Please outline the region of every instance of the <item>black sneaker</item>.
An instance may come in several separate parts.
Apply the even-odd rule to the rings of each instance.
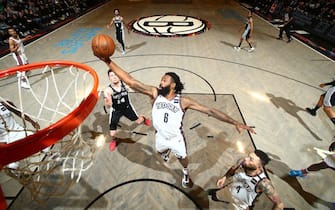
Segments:
[[[211,195],[211,199],[214,201],[226,203],[230,203],[229,202],[222,200],[218,199],[218,198],[216,194],[217,191],[221,189],[209,189],[207,192],[210,197]]]
[[[219,201],[219,200],[216,195],[216,193],[218,189],[209,189],[207,192],[210,197],[211,195],[211,199],[214,201]]]
[[[314,109],[306,108],[306,111],[313,116],[316,116],[316,111]]]
[[[275,39],[279,40],[282,40],[282,37],[278,37]]]
[[[292,40],[292,38],[289,38],[287,41],[287,43],[290,43]]]

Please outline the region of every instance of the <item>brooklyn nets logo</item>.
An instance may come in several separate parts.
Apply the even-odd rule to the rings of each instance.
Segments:
[[[142,17],[138,19],[134,20],[129,23],[129,27],[135,32],[146,35],[153,36],[164,37],[187,36],[198,34],[206,31],[210,29],[210,24],[206,21],[194,17],[181,15],[156,15],[154,16],[146,17]]]

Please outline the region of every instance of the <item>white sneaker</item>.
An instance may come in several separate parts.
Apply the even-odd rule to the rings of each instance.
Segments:
[[[234,46],[234,48],[236,51],[240,51],[241,48],[237,46]]]
[[[7,168],[13,169],[17,169],[19,165],[17,162],[14,162],[9,164],[8,163]]]
[[[21,87],[26,89],[30,89],[30,86],[26,79],[21,79]]]
[[[20,81],[20,85],[21,87],[26,89],[30,89],[30,87],[28,79],[26,75],[25,76],[25,72],[17,72],[17,76]]]
[[[51,147],[48,147],[44,149],[43,148],[42,153],[48,154],[46,153],[49,153],[51,149],[49,148]]]
[[[189,185],[190,181],[188,171],[187,169],[183,168],[182,172],[183,171],[182,186],[183,188],[187,188],[191,187]]]
[[[254,51],[255,49],[256,48],[252,47],[249,49],[248,50],[249,53]]]
[[[125,55],[127,53],[124,51],[122,51],[122,55]]]

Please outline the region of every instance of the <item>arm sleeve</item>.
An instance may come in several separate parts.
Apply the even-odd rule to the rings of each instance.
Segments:
[[[331,81],[333,82],[324,83],[324,85],[330,85],[335,86],[335,80]]]

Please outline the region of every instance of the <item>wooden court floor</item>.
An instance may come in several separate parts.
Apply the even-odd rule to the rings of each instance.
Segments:
[[[193,97],[200,102],[219,108],[237,119],[256,127],[256,136],[246,133],[238,134],[232,126],[216,121],[202,114],[190,111],[186,114],[184,124],[189,150],[191,174],[194,184],[193,188],[186,190],[187,195],[178,190],[180,186],[181,173],[177,160],[173,157],[168,164],[164,165],[154,150],[154,131],[152,127],[136,126],[125,120],[120,123],[119,134],[121,141],[115,152],[109,152],[107,144],[96,150],[92,167],[84,173],[78,183],[73,184],[63,195],[51,198],[42,204],[32,201],[30,193],[13,180],[8,178],[1,172],[1,186],[8,197],[9,209],[83,209],[96,197],[116,186],[125,184],[103,195],[90,209],[196,209],[198,203],[203,209],[228,209],[224,204],[211,201],[206,195],[206,190],[215,187],[216,180],[238,159],[254,149],[253,144],[269,154],[272,160],[266,168],[286,207],[298,209],[333,209],[335,204],[334,171],[328,169],[314,173],[304,179],[288,177],[287,173],[291,169],[299,169],[321,160],[321,158],[312,147],[327,149],[335,134],[333,125],[320,109],[316,117],[311,116],[303,109],[315,105],[320,94],[325,91],[317,85],[331,80],[334,74],[335,63],[294,39],[290,44],[276,40],[278,29],[254,15],[255,28],[252,42],[256,49],[253,53],[247,53],[247,44],[243,42],[241,51],[237,53],[233,48],[239,41],[240,32],[247,10],[237,2],[232,0],[206,1],[194,0],[181,3],[143,0],[127,1],[115,0],[107,3],[59,29],[26,46],[26,53],[31,63],[52,60],[69,60],[83,63],[95,69],[98,73],[100,90],[109,85],[106,74],[107,66],[92,55],[89,41],[96,33],[106,33],[113,36],[114,31],[106,28],[106,24],[111,20],[114,8],[119,8],[127,23],[143,16],[173,14],[197,17],[208,21],[211,27],[208,31],[192,36],[164,38],[147,36],[131,32],[125,34],[127,53],[123,56],[118,45],[115,53],[112,58],[133,76],[147,84],[157,85],[162,75],[168,71],[175,71],[185,84],[185,94]],[[101,133],[107,137],[107,117],[102,107],[102,99],[97,105],[83,125],[83,131],[87,136],[88,141],[95,141],[94,136]],[[131,93],[132,100],[139,113],[150,116],[150,104],[146,97],[137,93]],[[14,62],[9,55],[0,60],[1,70],[14,66]],[[257,209],[271,209],[271,205],[263,195],[256,205]],[[38,86],[38,76],[31,78],[33,88]],[[11,89],[10,85],[1,81],[2,90]],[[16,97],[7,93],[6,97]],[[190,129],[199,123],[197,127]]]

